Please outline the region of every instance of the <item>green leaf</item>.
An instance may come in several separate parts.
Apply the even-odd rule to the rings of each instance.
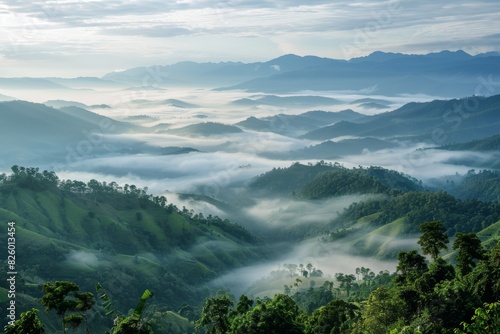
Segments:
[[[142,314],[143,311],[146,304],[147,300],[153,296],[153,294],[150,290],[146,289],[142,295],[139,302],[136,307],[133,314],[135,316],[138,318],[141,318]]]

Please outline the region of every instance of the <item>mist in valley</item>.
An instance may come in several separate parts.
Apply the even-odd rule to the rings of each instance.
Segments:
[[[279,134],[288,132],[300,135],[283,115],[296,116],[315,110],[338,112],[349,109],[367,116],[379,114],[397,109],[409,102],[426,102],[434,100],[435,96],[407,94],[392,96],[362,94],[351,91],[315,91],[280,95],[283,99],[299,96],[321,96],[338,102],[328,105],[260,104],[256,102],[247,106],[233,102],[242,99],[259,101],[266,95],[239,91],[220,91],[196,88],[100,89],[94,87],[89,91],[62,90],[41,93],[24,90],[1,91],[17,98],[39,103],[54,100],[76,101],[85,104],[96,116],[136,125],[128,131],[117,132],[107,123],[80,130],[71,141],[39,145],[35,157],[27,151],[9,152],[9,136],[5,137],[0,146],[5,153],[0,161],[0,171],[8,173],[11,165],[17,164],[55,171],[60,179],[88,181],[95,180],[136,185],[155,195],[164,195],[168,202],[206,216],[214,215],[241,225],[256,235],[271,250],[269,258],[254,265],[237,269],[212,281],[208,286],[228,288],[235,294],[247,292],[254,282],[285,263],[312,263],[329,277],[340,272],[352,274],[357,266],[369,267],[375,272],[382,270],[395,271],[395,261],[356,255],[355,234],[342,241],[324,241],[321,236],[343,227],[335,225],[340,214],[353,203],[368,200],[380,195],[357,194],[318,200],[300,200],[288,194],[278,196],[257,194],[248,185],[258,176],[276,168],[286,168],[296,163],[315,165],[320,160],[325,164],[337,164],[347,168],[378,166],[404,173],[423,181],[424,185],[434,187],[451,175],[463,175],[472,168],[470,162],[491,161],[496,155],[487,152],[449,151],[434,149],[440,144],[431,137],[415,138],[387,138],[395,147],[373,151],[361,146],[361,151],[343,155],[335,159],[287,159],[283,154],[317,145],[323,141]],[[391,238],[380,234],[378,243],[388,252],[417,248],[416,237]],[[261,119],[275,117],[268,128],[250,129],[234,125],[250,117]],[[90,264],[96,260],[86,253],[73,252],[67,260]],[[235,128],[235,133],[220,133],[210,127],[213,122]],[[225,248],[227,244],[201,244],[193,252],[203,252],[204,247]],[[329,139],[334,142],[361,137],[340,135]],[[205,128],[189,128],[195,124],[202,124]],[[177,129],[187,129],[179,135]]]

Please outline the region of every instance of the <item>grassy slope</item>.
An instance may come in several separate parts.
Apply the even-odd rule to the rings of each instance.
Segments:
[[[137,297],[147,288],[155,291],[155,302],[176,310],[183,302],[199,305],[200,291],[196,288],[221,273],[257,258],[258,251],[255,246],[236,237],[215,226],[205,226],[174,211],[170,212],[160,206],[146,209],[139,207],[124,208],[118,203],[97,203],[91,199],[65,194],[57,190],[35,191],[23,188],[5,189],[0,184],[0,221],[16,221],[17,264],[21,275],[27,283],[54,280],[67,280],[76,282],[82,290],[94,292],[95,283],[99,282],[109,291],[109,295],[114,299],[123,313],[135,305]],[[21,311],[38,306],[34,303],[27,302]],[[6,231],[0,231],[0,237],[5,238]],[[143,215],[141,219],[137,219],[137,211]],[[185,324],[175,326],[185,328]]]

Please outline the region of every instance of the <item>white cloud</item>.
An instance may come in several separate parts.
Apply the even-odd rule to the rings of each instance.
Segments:
[[[482,0],[473,4],[429,1],[412,2],[408,1],[296,1],[281,2],[259,1],[179,1],[175,2],[143,1],[44,1],[24,2],[11,0],[3,3],[0,12],[0,40],[2,47],[0,54],[11,59],[20,60],[17,75],[24,75],[52,61],[68,73],[85,75],[90,71],[104,73],[118,67],[128,68],[141,65],[164,64],[186,59],[218,61],[225,60],[265,60],[290,52],[340,58],[347,56],[358,56],[377,50],[419,53],[440,50],[444,48],[484,51],[497,49],[496,38],[489,38],[500,29],[500,23],[497,19],[500,5],[497,1]],[[91,61],[81,66],[75,66],[83,60],[82,53]],[[49,76],[48,71],[37,70],[39,74]],[[347,54],[342,46],[352,49]],[[0,74],[16,72],[3,70]],[[63,55],[67,62],[60,63]]]

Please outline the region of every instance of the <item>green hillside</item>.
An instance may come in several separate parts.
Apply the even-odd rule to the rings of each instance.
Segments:
[[[448,183],[445,189],[458,198],[467,199],[472,199],[491,202],[500,202],[500,171],[494,171],[484,170],[477,172],[471,169],[463,178],[460,182],[456,182]]]
[[[31,294],[40,292],[38,284],[51,280],[66,280],[75,282],[85,291],[95,291],[94,286],[98,281],[108,290],[113,300],[122,307],[121,311],[126,314],[128,305],[134,305],[136,299],[146,288],[155,291],[154,303],[161,305],[165,311],[178,310],[183,304],[198,305],[201,299],[209,290],[203,286],[212,279],[233,268],[245,265],[263,256],[264,249],[252,235],[240,226],[213,216],[204,217],[186,209],[181,210],[171,204],[162,196],[152,196],[144,190],[131,185],[118,186],[115,182],[108,184],[92,180],[87,183],[69,180],[60,181],[54,173],[31,168],[14,166],[12,176],[2,175],[0,181],[0,221],[14,221],[16,225],[16,259],[19,273],[25,285],[19,286],[19,290]],[[5,241],[7,229],[1,229],[0,236]],[[39,306],[26,303],[27,309]],[[34,284],[35,289],[27,287]]]
[[[332,210],[332,221],[323,227],[303,224],[296,226],[290,220],[288,225],[273,233],[274,238],[282,237],[292,239],[298,239],[321,235],[321,239],[328,242],[340,240],[345,244],[350,253],[379,258],[396,258],[398,252],[412,246],[420,224],[430,221],[441,220],[450,236],[458,232],[470,232],[477,233],[485,244],[490,244],[500,237],[497,226],[500,219],[500,203],[496,202],[498,173],[485,171],[477,174],[470,172],[462,184],[455,189],[468,197],[460,198],[443,191],[430,191],[425,189],[420,182],[408,175],[378,167],[358,168],[347,169],[341,166],[322,163],[314,165],[303,165],[296,163],[289,167],[274,169],[254,179],[250,186],[254,193],[290,197],[300,201],[314,203],[325,199],[351,195],[379,194],[379,196],[364,197],[344,209],[337,217]]]
[[[425,222],[437,220],[442,221],[448,235],[451,236],[458,232],[477,233],[481,240],[486,245],[492,244],[500,239],[499,227],[500,219],[500,204],[468,200],[460,200],[444,192],[409,192],[401,194],[354,203],[331,223],[331,231],[323,238],[327,241],[340,239],[348,245],[354,254],[384,258],[395,258],[398,252],[416,245],[410,240],[420,233],[418,227]]]
[[[355,194],[364,194],[413,191],[422,189],[421,182],[407,175],[379,167],[359,168],[348,169],[338,164],[329,164],[322,161],[315,164],[304,165],[297,162],[287,168],[276,168],[254,179],[250,184],[250,188],[256,192],[272,194],[292,194],[301,199],[319,199],[328,197]]]

